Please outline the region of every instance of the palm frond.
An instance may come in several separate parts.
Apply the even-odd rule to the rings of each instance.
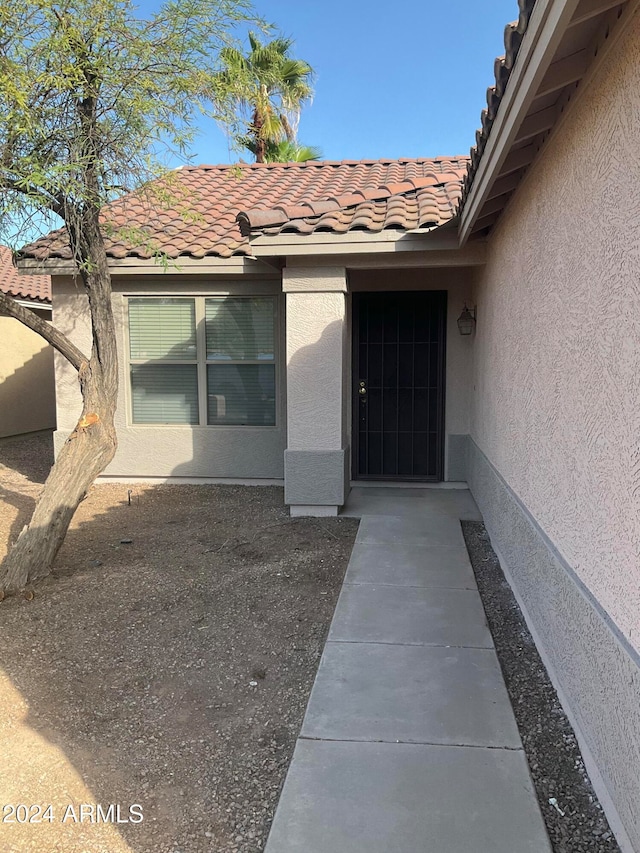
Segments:
[[[312,82],[315,74],[309,63],[288,55],[294,43],[290,37],[278,36],[264,44],[255,32],[248,33],[250,50],[245,54],[231,46],[220,53],[221,67],[214,77],[214,91],[219,102],[232,101],[239,125],[246,122],[234,135],[236,142],[254,153],[259,159],[266,158],[269,145],[274,146],[286,141],[295,144],[297,126],[302,105],[310,101],[313,94]],[[247,139],[253,139],[254,146],[247,145]]]
[[[273,50],[282,56],[285,57],[294,44],[294,39],[281,36],[275,38],[269,43]]]
[[[266,154],[265,158],[267,162],[278,162],[282,163],[291,162],[305,162],[314,161],[322,159],[322,150],[316,147],[299,145],[286,140],[267,146]]]
[[[251,49],[252,53],[257,51],[262,48],[262,43],[254,31],[249,31],[248,36],[249,42]]]

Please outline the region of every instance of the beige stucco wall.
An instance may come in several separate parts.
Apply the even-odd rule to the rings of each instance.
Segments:
[[[169,477],[277,480],[282,478],[286,428],[285,395],[286,376],[282,365],[284,344],[282,296],[279,301],[280,333],[277,373],[280,401],[276,427],[212,427],[183,425],[132,425],[130,416],[129,383],[126,342],[126,295],[206,295],[279,293],[280,283],[258,279],[238,281],[212,277],[180,276],[168,274],[156,277],[143,276],[119,277],[113,279],[113,307],[118,330],[119,380],[119,398],[116,422],[118,433],[118,450],[105,475],[129,478],[164,478]],[[86,296],[73,279],[60,277],[53,280],[53,298],[57,324],[88,355],[91,345],[90,321]],[[75,372],[64,359],[56,354],[56,370],[58,425],[55,442],[57,448],[75,426],[81,407],[81,399]]]
[[[347,283],[346,269],[342,267],[306,267],[297,265],[293,268],[284,267],[282,284],[286,297],[286,358],[287,380],[287,449],[285,453],[285,502],[290,505],[292,515],[335,515],[348,494],[349,466],[349,443],[346,414],[350,392],[348,373],[348,324],[346,299]]]
[[[459,335],[455,321],[471,293],[472,270],[466,268],[353,271],[348,276],[344,268],[318,267],[284,272],[285,293],[280,296],[280,352],[278,374],[281,400],[276,428],[164,426],[132,426],[129,414],[129,386],[126,355],[126,295],[144,294],[279,293],[280,281],[219,279],[190,276],[134,276],[113,278],[113,308],[119,328],[120,392],[117,419],[119,442],[117,455],[105,474],[124,477],[159,477],[281,479],[285,446],[293,451],[342,453],[341,471],[349,462],[351,395],[348,288],[353,289],[440,289],[448,291],[446,435],[462,436],[469,432],[468,409],[472,341]],[[92,342],[85,292],[69,277],[54,278],[54,302],[57,324],[88,354]],[[58,429],[55,446],[59,446],[74,427],[82,405],[75,372],[62,357],[56,356],[56,380],[58,392]],[[291,382],[287,412],[287,381]]]
[[[624,850],[640,850],[640,776],[640,399],[640,18],[637,14],[587,87],[580,92],[524,180],[489,239],[486,269],[479,273],[476,291],[478,314],[475,347],[468,481],[577,732],[593,779]]]
[[[488,261],[477,290],[478,322],[475,346],[474,407],[471,432],[477,443],[534,516],[545,532],[636,649],[640,647],[640,17],[636,15],[616,49],[609,54],[597,77],[581,95],[506,210],[488,245]]]
[[[52,348],[38,335],[13,318],[0,316],[0,437],[54,428],[56,420],[55,413],[55,393]]]
[[[340,450],[344,448],[346,437],[344,431],[344,362],[348,345],[346,339],[346,271],[342,269],[295,269],[291,271],[285,268],[283,272],[283,285],[287,293],[287,329],[288,419],[288,449],[293,450]]]

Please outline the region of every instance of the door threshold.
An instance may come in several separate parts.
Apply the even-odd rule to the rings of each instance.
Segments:
[[[379,480],[357,480],[350,480],[350,488],[387,488],[448,490],[468,490],[468,483],[464,481],[447,482],[419,481],[401,481]]]

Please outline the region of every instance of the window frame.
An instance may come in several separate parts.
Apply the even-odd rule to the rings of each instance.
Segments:
[[[280,293],[274,289],[268,292],[239,293],[235,292],[182,293],[138,293],[132,292],[122,295],[125,302],[124,315],[124,341],[127,406],[127,425],[132,428],[233,430],[276,430],[281,428],[281,298]],[[206,330],[206,308],[205,303],[207,299],[242,299],[247,300],[268,299],[273,303],[274,343],[274,361],[258,360],[207,359]],[[273,364],[275,383],[275,416],[273,424],[208,424],[208,393],[207,368],[209,364]],[[129,313],[130,299],[168,299],[194,299],[195,334],[196,340],[196,359],[131,359]],[[139,364],[195,365],[197,370],[198,410],[199,423],[136,423],[133,419],[133,399],[131,377],[131,366]]]

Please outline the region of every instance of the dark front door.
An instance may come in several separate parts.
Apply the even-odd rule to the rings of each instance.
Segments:
[[[353,294],[354,318],[354,400],[354,476],[361,479],[415,479],[440,481],[443,475],[443,443],[446,308],[446,291]]]

